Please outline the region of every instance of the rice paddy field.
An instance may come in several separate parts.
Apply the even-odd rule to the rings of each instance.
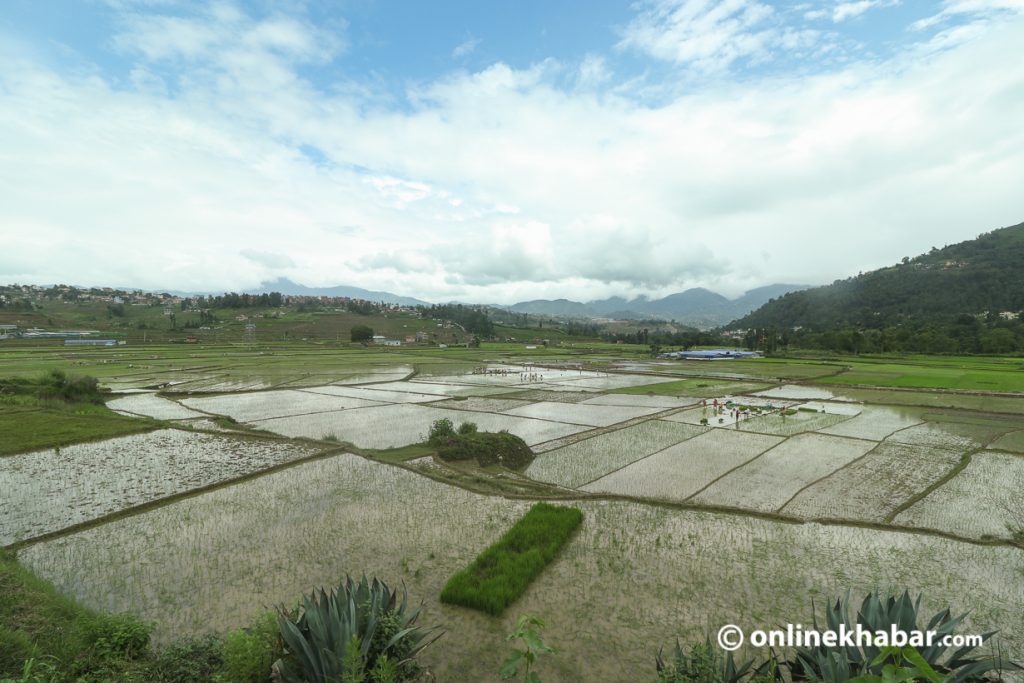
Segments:
[[[618,357],[606,348],[588,355],[507,345],[490,349],[404,350],[294,348],[98,350],[64,355],[124,393],[106,402],[114,416],[68,415],[77,420],[137,421],[139,433],[112,437],[85,429],[52,445],[13,447],[0,460],[0,545],[11,545],[24,565],[93,608],[134,613],[153,623],[158,641],[244,626],[266,608],[294,602],[301,592],[364,573],[407,586],[412,600],[424,602],[423,622],[449,631],[424,657],[440,681],[492,679],[508,647],[503,638],[521,613],[538,614],[548,623],[544,638],[561,651],[544,662],[544,681],[653,679],[656,647],[698,641],[728,622],[751,628],[810,619],[811,603],[849,590],[923,591],[928,608],[970,611],[968,632],[998,629],[1002,647],[1024,661],[1024,552],[1013,535],[1024,523],[1024,397],[932,390],[927,383],[948,376],[919,359],[900,367],[904,375],[917,366],[931,378],[889,389],[847,385],[835,378],[866,370],[847,358],[677,363]],[[450,577],[498,539],[534,502],[551,495],[583,510],[583,526],[501,618],[439,602],[440,591]],[[433,420],[476,423],[481,431],[509,430],[533,446],[537,457],[521,472],[448,465],[422,444]],[[55,356],[19,360],[1,355],[16,368],[56,366]],[[712,401],[747,407],[740,417],[712,410]],[[16,407],[0,406],[0,424],[17,426]],[[989,381],[995,364],[969,381]],[[891,372],[888,358],[871,377]]]

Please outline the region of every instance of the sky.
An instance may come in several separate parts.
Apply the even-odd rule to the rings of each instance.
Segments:
[[[658,297],[695,286],[733,296],[769,283],[824,284],[1024,220],[1024,0],[639,0],[635,2],[528,0],[514,2],[339,0],[329,1],[5,0],[0,5],[0,282],[124,287],[201,292],[240,291],[282,277],[310,286],[353,285],[436,301],[506,303],[541,298]]]

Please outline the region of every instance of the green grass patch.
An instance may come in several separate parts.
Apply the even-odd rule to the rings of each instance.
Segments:
[[[497,616],[523,593],[529,585],[552,560],[582,522],[582,512],[577,508],[557,506],[538,502],[494,544],[485,550],[466,568],[452,576],[441,593],[442,602],[469,607]]]
[[[67,445],[145,431],[159,427],[159,423],[153,420],[122,416],[100,405],[86,404],[53,404],[43,401],[33,406],[4,404],[0,402],[0,434],[5,435],[0,441],[0,456]]]
[[[123,673],[139,668],[136,660],[147,653],[149,641],[148,628],[133,617],[109,615],[91,611],[59,593],[48,583],[40,579],[19,564],[12,553],[0,550],[0,639],[0,677],[22,675],[26,660],[34,660],[36,672],[52,674],[59,670],[69,680],[120,680]],[[66,680],[55,675],[52,680]]]
[[[1018,365],[1006,365],[1002,367],[993,367],[991,362],[983,363],[966,359],[951,358],[943,365],[937,364],[940,359],[924,362],[917,360],[900,363],[870,363],[859,362],[852,364],[850,370],[839,375],[818,380],[824,383],[930,389],[938,388],[993,392],[1024,392],[1024,373]]]

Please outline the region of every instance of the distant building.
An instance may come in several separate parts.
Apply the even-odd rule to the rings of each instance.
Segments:
[[[377,344],[383,344],[386,339],[387,338],[383,335],[373,335],[372,338],[372,343]]]
[[[116,346],[119,342],[113,339],[64,339],[64,346]]]
[[[397,339],[384,339],[382,343],[385,346],[401,346],[401,341]]]
[[[716,349],[714,350],[684,351],[671,352],[660,354],[657,358],[668,359],[701,360],[716,360],[750,358],[754,358],[759,356],[757,352],[726,349]]]

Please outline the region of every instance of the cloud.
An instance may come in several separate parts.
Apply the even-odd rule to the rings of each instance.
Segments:
[[[243,249],[239,253],[245,258],[253,262],[271,269],[278,269],[294,267],[295,263],[290,257],[285,254],[281,254],[261,251],[252,249]]]
[[[943,0],[941,11],[917,21],[910,27],[915,30],[924,30],[963,15],[983,19],[1004,18],[1024,14],[1024,0]]]
[[[959,33],[929,36],[893,57],[824,70],[801,70],[667,87],[657,102],[639,95],[612,72],[615,55],[598,53],[578,61],[545,60],[520,69],[501,62],[415,84],[397,107],[352,86],[333,64],[338,80],[318,85],[304,76],[304,66],[340,53],[331,36],[298,17],[252,17],[239,12],[206,10],[165,26],[174,36],[154,36],[154,44],[117,43],[138,76],[128,81],[95,68],[61,69],[0,43],[0,280],[126,284],[157,289],[238,289],[258,285],[274,267],[309,285],[351,284],[429,299],[500,302],[534,298],[660,295],[698,285],[732,295],[769,282],[825,282],[1022,219],[1019,187],[1024,186],[1024,74],[1008,58],[1024,40],[1021,21],[950,22]],[[695,41],[694,22],[737,38],[766,31],[765,50],[818,50],[821,41],[770,12],[755,21],[746,13],[756,2],[644,4],[636,22],[665,7],[657,26]],[[715,38],[683,55],[683,68],[722,69],[765,53],[724,46]],[[168,18],[133,7],[126,11],[122,32]],[[225,29],[214,36],[201,29],[208,23]],[[679,49],[665,49],[674,70]]]
[[[638,50],[658,59],[691,66],[704,71],[717,71],[727,68],[738,60],[764,58],[775,39],[775,29],[767,23],[774,13],[772,6],[752,0],[652,0],[644,5],[644,9],[625,29],[618,47]]]
[[[838,2],[832,11],[832,19],[836,24],[862,15],[871,9],[899,4],[899,0],[852,0],[854,1]]]
[[[482,41],[478,38],[469,38],[454,48],[452,52],[452,57],[455,59],[461,59],[473,53]]]

